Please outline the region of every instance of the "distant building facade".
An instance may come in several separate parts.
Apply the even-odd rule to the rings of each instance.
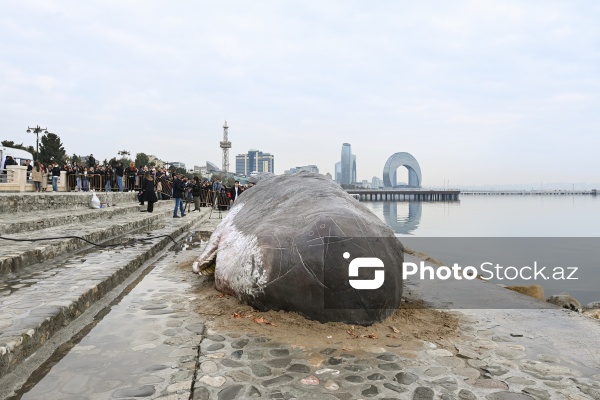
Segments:
[[[263,172],[267,172],[274,173],[274,155],[257,150],[251,149],[245,154],[238,154],[236,157],[236,174],[247,176],[254,172],[258,173]]]
[[[221,172],[221,169],[218,167],[213,163],[209,161],[207,161],[206,164],[207,173],[212,173],[210,174],[217,172]]]
[[[302,172],[317,173],[319,173],[319,168],[315,165],[308,165],[304,166],[294,167],[284,171],[285,174],[294,174]]]
[[[162,168],[165,167],[165,162],[159,159],[157,156],[153,155],[148,155],[149,164],[150,163],[154,163],[154,166],[158,168]]]
[[[383,179],[374,176],[372,179],[371,184],[371,188],[374,189],[383,188],[384,186],[384,184]]]
[[[203,177],[207,176],[207,170],[205,166],[200,166],[194,165],[193,170],[192,168],[189,172],[194,173],[192,174],[203,176]]]
[[[341,161],[338,163],[336,163],[336,168],[335,172],[336,180],[339,184],[351,184],[356,182],[356,156],[352,154],[351,149],[351,145],[348,143],[344,143],[342,147],[341,156]]]
[[[181,162],[174,161],[176,162],[171,162],[170,165],[173,168],[178,168],[185,169],[185,163]]]

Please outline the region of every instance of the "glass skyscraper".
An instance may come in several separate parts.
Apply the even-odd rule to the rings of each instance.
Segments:
[[[348,143],[344,143],[342,147],[341,156],[341,161],[339,167],[339,175],[338,174],[338,164],[336,164],[336,181],[339,176],[339,178],[338,183],[343,184],[351,184],[356,182],[356,156],[352,154],[351,149],[351,145]]]

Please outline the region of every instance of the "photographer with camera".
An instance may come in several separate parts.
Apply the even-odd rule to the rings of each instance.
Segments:
[[[193,197],[194,205],[195,209],[191,211],[200,211],[200,205],[202,189],[202,185],[200,181],[198,176],[194,176],[194,181],[192,185],[192,188],[191,192]]]

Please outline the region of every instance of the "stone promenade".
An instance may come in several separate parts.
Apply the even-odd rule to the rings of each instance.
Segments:
[[[19,211],[20,220],[13,220],[7,207],[0,215],[4,235],[14,237],[40,236],[79,231],[106,243],[121,243],[117,248],[99,248],[73,243],[67,246],[59,240],[33,246],[19,244],[4,246],[1,253],[6,266],[0,273],[0,399],[191,399],[195,400],[262,399],[481,399],[496,400],[543,399],[600,399],[600,322],[553,306],[534,304],[530,299],[482,281],[431,283],[407,280],[404,294],[412,301],[426,300],[435,308],[445,309],[457,321],[455,334],[426,335],[417,334],[410,340],[383,340],[369,336],[342,339],[316,329],[300,339],[280,333],[295,330],[304,323],[300,316],[294,324],[260,325],[262,329],[247,329],[242,325],[217,323],[237,318],[228,308],[203,313],[201,303],[221,298],[209,278],[191,274],[191,265],[219,220],[209,218],[210,209],[172,220],[172,202],[159,203],[155,215],[142,214],[134,199],[123,197],[114,209],[89,211],[78,207],[54,210],[52,220],[40,225],[35,222],[51,203],[39,203],[37,198],[15,199],[13,206],[23,207],[26,201],[36,202],[28,212]],[[461,300],[471,304],[481,295],[480,310],[460,305]],[[386,320],[382,325],[393,339],[395,332]],[[350,335],[354,328],[345,325],[340,332]],[[74,196],[78,205],[88,200]],[[37,357],[38,367],[28,366]],[[176,246],[168,236],[179,238]]]

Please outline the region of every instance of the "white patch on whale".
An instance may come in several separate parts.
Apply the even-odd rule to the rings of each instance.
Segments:
[[[265,286],[268,282],[268,274],[264,267],[263,259],[256,235],[246,235],[239,231],[233,223],[233,219],[243,207],[245,203],[239,203],[230,209],[228,214],[219,225],[211,237],[204,252],[198,257],[197,261],[200,266],[212,261],[216,257],[215,279],[216,289],[235,294],[241,294],[253,297],[263,292]]]

